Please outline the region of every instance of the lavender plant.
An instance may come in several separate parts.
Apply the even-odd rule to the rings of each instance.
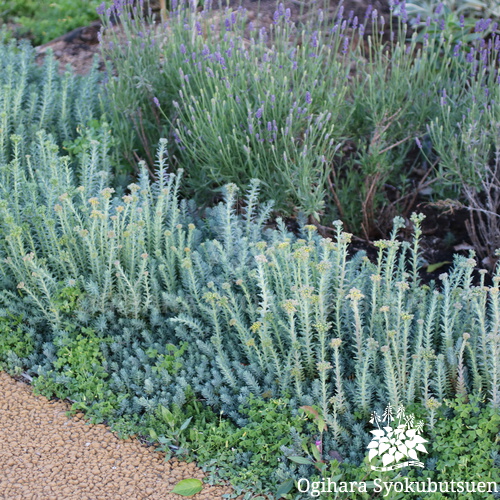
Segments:
[[[106,17],[121,16],[126,42],[111,33],[104,37],[103,51],[118,76],[109,80],[108,88],[115,112],[113,120],[125,144],[133,143],[152,171],[154,145],[160,133],[168,136],[173,160],[187,172],[186,192],[205,202],[226,182],[233,182],[243,189],[253,177],[261,178],[263,197],[276,200],[276,207],[284,214],[304,212],[316,221],[330,213],[340,216],[347,228],[370,239],[389,233],[392,218],[398,213],[408,216],[418,196],[430,196],[433,201],[450,197],[450,185],[477,168],[482,152],[454,163],[448,160],[456,147],[454,122],[473,119],[476,112],[468,113],[471,103],[494,100],[497,85],[493,61],[497,53],[497,26],[486,21],[475,26],[476,35],[469,45],[454,40],[438,19],[428,21],[437,30],[434,37],[409,34],[407,12],[401,11],[397,21],[386,21],[370,8],[363,19],[344,14],[342,6],[331,21],[320,11],[305,25],[291,23],[289,10],[278,3],[272,27],[245,32],[245,12],[226,10],[216,25],[208,2],[200,13],[179,1],[166,24],[156,28],[124,1],[111,6]],[[480,117],[486,125],[489,114]],[[122,112],[130,119],[121,120]]]
[[[207,19],[208,9],[196,14],[179,6],[167,26],[168,37],[165,41],[161,32],[139,23],[141,32],[137,33],[136,22],[123,20],[131,34],[128,54],[142,48],[148,55],[137,63],[145,66],[138,84],[141,96],[128,101],[127,115],[137,114],[137,105],[142,118],[148,113],[155,118],[148,122],[159,124],[159,119],[168,124],[177,144],[177,154],[182,165],[189,165],[187,183],[192,191],[200,195],[228,182],[235,181],[242,187],[255,177],[262,180],[264,194],[276,201],[278,208],[290,211],[299,209],[318,218],[324,204],[327,169],[326,162],[335,153],[348,110],[345,99],[347,81],[340,62],[332,61],[327,71],[322,70],[324,59],[332,51],[321,43],[319,33],[305,36],[303,46],[290,51],[286,44],[293,27],[289,19],[290,13],[281,6],[276,13],[276,25],[271,31],[275,46],[270,50],[265,43],[269,35],[263,29],[258,34],[253,31],[250,43],[242,39],[240,26],[245,23],[245,12],[227,14],[225,21],[225,35],[219,37]],[[116,39],[102,46],[120,72],[135,73],[138,69],[129,67],[130,58],[122,59],[119,43]],[[111,93],[117,97],[124,82],[119,78],[111,83]],[[151,64],[159,66],[160,72],[150,78]],[[333,83],[337,89],[335,93],[327,91],[326,81]],[[145,127],[142,136],[148,136]]]

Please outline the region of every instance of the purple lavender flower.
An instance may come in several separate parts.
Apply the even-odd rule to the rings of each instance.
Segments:
[[[272,130],[272,124],[269,120],[267,123],[267,129],[270,133]]]
[[[406,3],[404,2],[401,4],[400,15],[403,23],[406,23],[408,19],[408,14],[406,8]]]
[[[316,48],[318,45],[318,40],[317,35],[318,31],[314,31],[311,36],[311,45]]]
[[[373,9],[373,7],[370,3],[367,8],[365,12],[364,19],[368,19],[370,16]]]
[[[465,24],[464,15],[461,15],[459,19],[461,29],[462,28],[464,28]]]
[[[441,106],[444,106],[446,103],[447,94],[446,93],[446,89],[443,89],[442,92],[442,96],[440,102]]]
[[[290,21],[291,16],[291,12],[290,8],[287,8],[285,11],[285,19],[287,22]]]
[[[261,27],[261,28],[259,31],[259,41],[264,44],[266,44],[267,40],[267,31],[265,27]]]
[[[394,9],[394,7],[398,6],[400,2],[398,1],[400,0],[389,0],[389,6],[391,13]]]
[[[202,29],[201,23],[198,20],[195,24],[196,30],[197,28],[197,33],[199,36],[203,34]]]
[[[359,17],[355,16],[352,23],[352,28],[355,30],[358,26],[358,18]]]
[[[312,102],[312,100],[310,92],[306,91],[305,98],[305,100],[307,104],[311,104]]]
[[[260,119],[262,117],[263,109],[261,106],[257,111],[255,115],[257,119]]]
[[[157,96],[153,97],[153,101],[156,106],[156,107],[160,108],[160,103],[157,97],[155,97]]]
[[[475,26],[475,31],[476,33],[483,32],[487,30],[492,21],[491,19],[482,19],[478,21]]]
[[[488,61],[489,51],[486,49],[485,49],[481,51],[481,60],[483,64],[483,67],[487,68],[489,66]]]
[[[296,70],[298,65],[297,61],[293,61],[292,68],[292,69]]]
[[[469,53],[468,53],[466,57],[466,61],[469,63],[471,63],[475,60],[474,53],[475,52],[473,47],[472,46]]]
[[[459,51],[462,44],[462,41],[460,41],[455,45],[454,49],[453,56],[456,57],[459,55]]]
[[[119,17],[123,12],[123,0],[114,0],[112,6],[111,4],[111,9],[113,9],[117,17],[118,16]]]
[[[439,15],[443,12],[444,4],[443,2],[440,2],[435,11],[436,16],[437,15]]]
[[[276,24],[277,24],[280,16],[279,12],[276,10],[273,15],[273,23]]]
[[[180,53],[184,55],[186,52],[186,48],[184,44],[181,44],[179,48],[180,52]]]
[[[103,16],[106,10],[106,5],[104,1],[96,8],[96,10],[97,14],[101,17]]]
[[[415,137],[415,140],[418,148],[421,149],[422,149],[422,144],[418,137]]]
[[[343,19],[344,6],[342,5],[339,10],[337,17],[337,20],[340,21]]]
[[[426,23],[426,27],[430,27],[431,23],[432,20],[430,16],[428,17],[427,18]]]

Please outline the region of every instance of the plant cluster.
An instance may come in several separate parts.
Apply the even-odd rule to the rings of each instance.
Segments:
[[[101,2],[97,0],[59,0],[55,2],[48,0],[3,0],[0,12],[0,21],[13,23],[18,26],[18,36],[29,36],[35,45],[43,44],[78,27],[85,26],[98,19],[96,9]]]
[[[40,390],[70,398],[102,420],[150,414],[164,406],[163,418],[168,420],[171,405],[184,406],[193,393],[215,412],[221,411],[248,433],[261,421],[244,407],[253,398],[286,398],[293,416],[303,405],[315,408],[322,421],[315,436],[324,454],[334,451],[352,464],[363,460],[368,439],[364,424],[371,411],[386,404],[423,405],[430,428],[436,425],[436,410],[446,397],[482,393],[492,407],[500,406],[499,322],[498,274],[492,287],[472,285],[473,258],[458,258],[450,275],[442,274],[440,286],[420,286],[418,276],[418,244],[420,217],[412,217],[417,235],[412,245],[395,239],[402,223],[397,218],[391,239],[378,242],[379,254],[374,264],[360,253],[351,259],[346,258],[350,236],[337,224],[336,240],[320,238],[314,225],[303,225],[301,239],[290,234],[279,220],[277,230],[263,230],[271,206],[258,207],[258,183],[253,181],[241,216],[235,212],[237,186],[227,185],[224,201],[201,216],[194,204],[179,200],[180,177],[167,171],[165,141],[160,141],[155,182],[151,182],[144,166],[138,183],[129,184],[127,194],[118,196],[103,181],[103,175],[92,166],[92,158],[84,155],[76,172],[71,172],[65,157],[59,157],[52,141],[41,139],[37,172],[33,172],[30,161],[15,157],[1,168],[1,305],[16,318],[15,327],[30,333],[30,350],[11,349],[5,354],[10,369],[27,366]],[[245,452],[245,439],[237,433],[242,467],[251,468],[254,454]],[[297,448],[280,442],[284,456],[297,455]],[[267,449],[260,445],[259,457]]]
[[[116,131],[122,144],[133,145],[153,170],[155,145],[160,136],[170,137],[169,147],[178,167],[188,172],[183,193],[202,202],[210,201],[225,183],[232,182],[244,190],[252,177],[261,179],[264,198],[276,200],[276,208],[283,214],[305,213],[316,222],[332,216],[340,217],[348,229],[369,238],[387,236],[394,214],[409,215],[417,200],[436,201],[454,197],[472,209],[470,234],[479,225],[474,238],[481,256],[493,256],[493,246],[500,244],[497,219],[496,132],[498,89],[496,66],[499,48],[497,25],[490,21],[476,24],[473,38],[457,42],[437,17],[428,20],[436,35],[415,31],[410,37],[407,11],[402,11],[397,21],[386,22],[370,8],[363,19],[343,14],[342,7],[333,21],[320,13],[303,27],[290,21],[290,11],[278,5],[269,34],[266,29],[245,31],[247,13],[241,9],[221,15],[217,26],[211,17],[209,3],[200,13],[180,1],[162,30],[154,27],[130,2],[122,2],[110,8],[102,19],[106,27],[114,17],[122,18],[127,44],[110,32],[101,48],[116,76],[107,83],[115,112]]]
[[[61,75],[53,55],[49,52],[43,65],[35,64],[35,50],[26,42],[17,43],[12,39],[9,43],[0,43],[0,121],[0,163],[7,164],[15,154],[19,158],[23,158],[27,155],[36,154],[39,132],[43,131],[51,136],[57,146],[67,146],[75,154],[89,148],[90,134],[98,129],[101,116],[106,110],[100,97],[102,77],[97,70],[97,61],[90,73],[83,77],[74,75],[69,68]],[[74,141],[78,141],[82,146],[79,150],[75,149]],[[87,133],[85,127],[93,121],[93,125]]]
[[[439,37],[439,31],[444,30],[449,37],[455,42],[465,43],[482,37],[481,32],[486,32],[490,34],[495,31],[492,20],[500,16],[500,3],[496,0],[477,1],[473,0],[412,0],[408,2],[391,0],[396,14],[400,15],[414,28],[419,30],[423,35]]]
[[[301,181],[291,186],[283,172],[258,166],[223,186],[219,202],[207,209],[181,196],[181,185],[196,186],[205,164],[195,165],[200,142],[185,176],[180,164],[172,165],[169,140],[160,138],[152,161],[139,161],[136,179],[125,186],[116,181],[115,140],[128,134],[120,107],[106,104],[109,95],[100,95],[97,77],[59,76],[52,58],[36,68],[29,48],[0,45],[0,76],[9,98],[0,97],[5,127],[0,126],[0,364],[13,374],[26,370],[39,393],[70,399],[95,421],[105,421],[122,435],[139,434],[156,442],[169,455],[199,459],[213,479],[228,477],[258,494],[273,488],[275,497],[294,498],[294,479],[323,475],[366,478],[370,414],[402,405],[424,422],[431,437],[427,473],[435,479],[460,470],[478,476],[491,470],[491,480],[498,481],[495,445],[499,429],[500,387],[500,266],[495,269],[489,285],[483,272],[478,283],[473,283],[474,255],[457,257],[451,270],[426,286],[419,279],[422,215],[411,215],[412,242],[399,239],[406,221],[397,216],[387,238],[376,242],[377,257],[371,262],[363,252],[348,256],[352,234],[337,220],[332,238],[321,238],[315,225],[300,217],[297,234],[292,234],[279,216],[274,227],[266,226],[274,206],[268,199],[281,178],[281,208],[293,200],[316,219],[322,209],[321,174],[310,165],[307,142],[321,122],[289,114],[286,92],[276,91],[274,102],[263,102],[261,116],[248,115],[255,128],[267,110],[301,125],[304,136],[284,152],[303,155],[295,170]],[[364,173],[364,185],[374,208],[377,181],[390,178],[371,169],[395,160],[394,151],[406,148],[404,116],[421,124],[434,112],[427,134],[448,167],[440,179],[450,179],[453,165],[470,186],[482,179],[466,164],[458,163],[462,155],[482,156],[495,141],[494,133],[474,136],[472,130],[447,148],[441,120],[447,115],[450,130],[457,125],[447,104],[429,109],[422,95],[397,108],[412,83],[403,72],[424,79],[413,62],[399,67],[391,57],[406,57],[402,44],[389,53],[373,44],[367,65],[380,68],[356,89],[356,103],[337,104],[356,125],[359,139],[370,137],[367,147],[349,159],[333,157],[340,167],[333,188],[341,208],[346,201],[338,187],[349,180],[342,168]],[[143,21],[138,15],[123,27],[132,30],[128,54],[117,48],[115,65],[143,43],[144,60],[169,50],[150,33],[132,36]],[[179,120],[198,112],[182,100],[195,93],[196,78],[180,72]],[[149,98],[160,121],[159,108],[146,71],[129,96],[129,104]],[[416,52],[421,66],[442,76],[437,53]],[[351,41],[340,24],[342,57],[329,67],[345,69]],[[494,108],[476,112],[472,100],[469,120],[494,119]],[[220,72],[232,56],[219,50],[210,63]],[[187,13],[185,31],[196,45],[197,22]],[[256,83],[257,94],[244,90],[239,99],[248,103],[265,90]],[[311,91],[305,103],[327,120]],[[189,147],[178,121],[178,154]],[[128,87],[124,79],[111,77],[108,88],[123,89]],[[457,61],[448,77],[460,79],[462,66]],[[469,443],[477,443],[481,464],[475,463]],[[381,90],[386,77],[394,83],[393,94]],[[431,93],[446,83],[437,77],[427,91]],[[115,2],[115,11],[132,8],[128,2]],[[222,152],[212,166],[226,169]],[[277,152],[278,143],[254,143]],[[431,158],[422,135],[422,157]],[[484,141],[467,149],[466,138]],[[331,145],[325,140],[325,149],[344,139],[345,129]],[[305,46],[319,57],[320,44]],[[140,128],[146,127],[145,114],[137,114]],[[163,72],[170,58],[155,61]],[[213,98],[214,113],[226,108]],[[111,127],[99,115],[107,109]],[[291,88],[307,89],[306,79]],[[372,118],[363,122],[362,113],[369,111]],[[198,99],[204,98],[200,76]],[[489,82],[486,68],[477,71]],[[318,83],[324,68],[316,66]],[[202,122],[203,112],[190,125]],[[234,25],[229,17],[228,34]]]

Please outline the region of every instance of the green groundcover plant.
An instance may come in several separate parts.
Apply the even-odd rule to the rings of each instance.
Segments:
[[[75,28],[86,26],[92,22],[98,20],[96,9],[101,2],[97,0],[59,0],[55,1],[47,0],[4,0],[0,8],[0,20],[8,21],[19,26],[20,35],[31,37],[35,45],[40,45],[60,36]]]

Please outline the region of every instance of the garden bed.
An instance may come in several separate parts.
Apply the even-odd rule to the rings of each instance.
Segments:
[[[372,9],[358,16],[347,11],[306,13],[307,24],[298,23],[297,6],[278,5],[270,18],[232,10],[212,12],[183,4],[170,11],[166,24],[157,24],[132,2],[120,1],[98,7],[104,28],[100,48],[105,67],[81,76],[61,72],[49,52],[40,67],[27,44],[1,44],[0,203],[0,363],[9,373],[30,375],[36,393],[71,400],[73,411],[83,411],[93,423],[106,423],[121,436],[135,435],[162,448],[167,458],[196,459],[211,481],[231,480],[234,496],[299,499],[312,492],[324,476],[361,483],[371,491],[344,491],[338,498],[374,498],[384,493],[373,490],[377,480],[392,485],[397,467],[406,481],[489,483],[488,489],[500,482],[497,446],[500,427],[500,310],[496,246],[500,246],[498,165],[498,28],[490,21],[455,20],[456,13],[436,6],[428,23],[419,24],[403,7],[393,6],[386,19]],[[397,419],[405,439],[394,440],[390,424]],[[477,488],[469,498],[486,498]]]

